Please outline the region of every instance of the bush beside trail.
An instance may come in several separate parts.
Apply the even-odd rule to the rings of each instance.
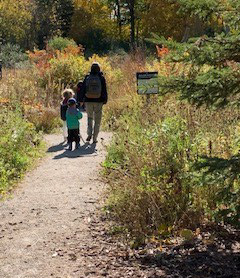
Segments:
[[[34,160],[40,155],[41,151],[41,135],[37,133],[35,128],[33,124],[24,119],[22,116],[21,110],[15,107],[13,108],[7,107],[0,110],[0,123],[1,127],[0,134],[0,196],[9,191],[15,183],[29,167]]]
[[[108,199],[106,208],[121,228],[142,241],[147,236],[155,235],[161,237],[172,234],[176,231],[186,228],[194,230],[203,224],[210,223],[222,223],[238,226],[240,196],[239,191],[239,181],[236,177],[230,184],[231,177],[225,178],[228,173],[209,173],[197,166],[204,163],[204,157],[221,158],[222,163],[239,152],[239,132],[238,109],[229,108],[219,111],[210,110],[204,107],[198,108],[183,101],[173,96],[152,96],[148,103],[143,96],[137,96],[135,86],[132,79],[133,75],[130,67],[128,73],[124,72],[121,85],[117,88],[124,102],[111,100],[105,111],[105,121],[115,134],[112,144],[108,149],[108,155],[104,165],[105,176],[109,184]],[[155,61],[145,64],[135,59],[135,69],[155,70],[161,63],[161,73],[167,76],[170,71],[169,64],[163,61],[159,63]],[[181,73],[181,64],[177,65]]]
[[[27,54],[25,54],[19,46],[15,44],[8,43],[6,44],[0,45],[0,60],[2,64],[3,67],[10,68],[22,68],[30,65],[27,63],[28,59]]]

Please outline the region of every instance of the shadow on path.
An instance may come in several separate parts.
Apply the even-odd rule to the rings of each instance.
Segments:
[[[138,263],[143,266],[153,268],[162,268],[169,278],[188,278],[240,278],[240,263],[239,240],[239,236],[235,238],[231,238],[230,232],[226,240],[218,237],[214,241],[210,240],[194,240],[191,242],[181,244],[170,248],[164,252],[154,251],[153,254],[143,255],[139,255],[138,259]],[[156,278],[159,276],[154,276],[151,278]]]
[[[60,151],[64,150],[64,149],[67,145],[67,143],[65,142],[61,142],[60,144],[53,146],[49,147],[47,151],[47,152],[51,153]]]
[[[91,144],[91,145],[86,143],[76,150],[70,151],[66,149],[67,145],[68,144],[60,143],[59,145],[50,147],[48,150],[48,152],[56,152],[64,150],[64,152],[55,156],[53,159],[58,160],[56,159],[69,158],[75,158],[83,156],[97,156],[97,153],[96,144]]]

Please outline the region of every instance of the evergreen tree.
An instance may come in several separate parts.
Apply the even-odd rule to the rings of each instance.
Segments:
[[[230,104],[240,104],[240,19],[238,15],[240,11],[240,2],[233,0],[224,1],[218,0],[214,0],[210,1],[206,0],[199,1],[179,0],[182,5],[181,10],[192,14],[192,16],[198,16],[206,21],[210,20],[212,17],[216,17],[222,23],[216,27],[214,36],[209,36],[205,35],[199,38],[192,39],[187,43],[179,43],[156,36],[151,41],[158,44],[164,44],[172,51],[168,57],[168,61],[174,64],[181,64],[183,71],[177,74],[173,73],[171,78],[161,78],[161,93],[166,93],[179,91],[181,99],[186,99],[190,102],[199,106],[204,105],[219,107],[223,107]]]

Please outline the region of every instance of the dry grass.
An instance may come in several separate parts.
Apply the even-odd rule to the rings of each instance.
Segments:
[[[115,219],[126,228],[133,236],[143,238],[147,235],[154,234],[158,236],[170,233],[184,227],[195,229],[205,221],[225,221],[224,215],[224,209],[230,209],[229,202],[237,208],[238,199],[231,199],[235,193],[239,195],[239,181],[235,182],[230,194],[224,191],[228,186],[223,178],[218,180],[212,176],[204,178],[203,172],[194,169],[194,163],[201,161],[202,156],[218,157],[226,159],[239,152],[240,148],[239,140],[240,136],[239,127],[239,110],[230,108],[223,110],[214,111],[203,107],[199,109],[184,102],[178,100],[176,96],[151,96],[150,101],[146,101],[145,96],[137,96],[135,71],[146,70],[155,70],[155,66],[160,66],[156,61],[151,64],[145,64],[143,59],[138,60],[128,57],[118,65],[122,73],[122,80],[111,90],[110,102],[105,111],[105,123],[116,133],[112,144],[108,150],[108,156],[105,162],[105,175],[109,185],[108,202],[106,207]],[[167,64],[161,63],[161,72],[167,75],[170,69]]]
[[[3,70],[3,78],[0,84],[0,101],[4,106],[11,105],[18,106],[21,110],[24,117],[29,121],[34,124],[37,130],[41,130],[45,132],[49,132],[55,128],[59,126],[58,115],[58,108],[60,101],[61,89],[60,91],[59,87],[51,83],[48,84],[44,90],[39,83],[38,72],[34,67],[30,69],[12,70]]]

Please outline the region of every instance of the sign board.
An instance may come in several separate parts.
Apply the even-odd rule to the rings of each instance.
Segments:
[[[158,72],[139,72],[141,73],[137,73],[137,80],[138,94],[143,95],[156,94],[159,92],[158,77]]]

